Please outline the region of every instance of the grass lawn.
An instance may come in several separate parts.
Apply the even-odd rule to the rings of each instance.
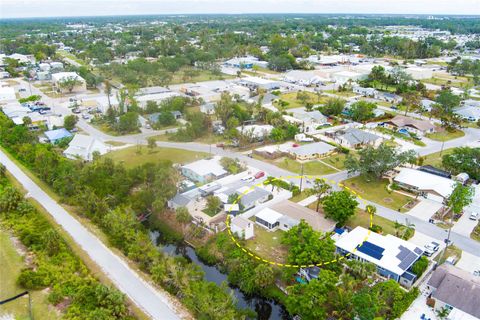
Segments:
[[[321,159],[321,161],[326,163],[340,170],[344,170],[346,168],[345,167],[344,163],[347,155],[343,153],[338,153]]]
[[[440,131],[442,132],[437,132],[429,134],[426,135],[427,138],[437,141],[447,141],[463,137],[465,134],[463,131],[456,129],[455,130],[451,132],[446,130]]]
[[[250,251],[259,255],[260,257],[277,262],[284,263],[286,259],[287,253],[287,248],[281,244],[281,240],[283,235],[283,231],[279,230],[274,232],[270,232],[259,226],[255,224],[254,228],[254,232],[255,236],[251,239],[246,241],[246,246]]]
[[[453,245],[450,245],[446,250],[445,255],[443,255],[443,252],[439,252],[439,253],[434,259],[434,261],[438,262],[439,265],[443,264],[448,257],[456,256],[456,260],[455,263],[457,263],[460,259],[462,255],[462,250],[457,247]]]
[[[232,79],[237,77],[235,76],[229,75],[221,73],[222,74],[217,75],[208,70],[194,69],[193,77],[192,75],[191,78],[188,74],[190,68],[184,68],[172,74],[172,78],[169,84],[192,83],[214,80],[219,80]]]
[[[289,93],[285,93],[280,95],[278,99],[286,102],[289,104],[284,108],[289,109],[305,107],[305,103],[297,99],[297,92],[291,92]],[[304,91],[309,97],[309,99],[305,102],[307,103],[309,102],[313,104],[321,104],[325,103],[328,98],[327,96],[321,96],[319,97],[314,93],[308,91]],[[274,106],[279,107],[281,108],[279,103],[278,101],[274,101]]]
[[[361,226],[367,229],[370,228],[370,215],[366,211],[358,209],[353,217],[350,218],[347,222],[347,226],[354,228],[357,226]],[[388,234],[395,235],[396,231],[394,227],[394,222],[380,216],[373,216],[373,224],[381,226],[384,234]]]
[[[425,161],[424,159],[423,165],[430,165],[438,168],[442,168],[442,157],[445,155],[451,154],[453,152],[454,148],[449,149],[443,150],[443,151],[440,156],[440,152],[433,153],[425,156]]]
[[[294,196],[289,199],[290,201],[298,203],[299,202],[307,198],[312,195],[310,192],[311,189],[302,189],[304,190],[300,193]]]
[[[388,184],[388,180],[373,181],[369,182],[365,181],[366,180],[359,176],[349,179],[342,182],[345,186],[353,190],[360,196],[366,199],[379,204],[386,207],[396,210],[400,209],[401,213],[402,212],[408,211],[402,207],[412,200],[412,198],[395,192],[389,193],[386,188]]]
[[[137,145],[130,147],[114,151],[104,155],[116,161],[124,162],[125,167],[130,168],[142,165],[149,162],[157,162],[161,160],[170,160],[174,163],[179,163],[183,164],[207,157],[207,153],[189,151],[180,149],[156,147],[152,150],[145,146],[138,147]]]
[[[334,94],[341,97],[347,98],[359,95],[351,91],[343,91],[331,90],[327,90],[324,92]]]
[[[15,249],[8,233],[0,228],[0,260],[2,265],[1,269],[0,284],[0,300],[3,300],[25,291],[25,289],[17,286],[16,281],[22,268],[26,267],[24,263],[23,259]],[[30,291],[32,300],[33,311],[33,316],[37,319],[60,319],[59,315],[52,305],[51,307],[46,300],[47,294],[42,291]],[[13,315],[15,319],[29,319],[28,306],[28,295],[5,304],[0,307],[0,318],[4,315]]]
[[[334,173],[337,171],[331,168],[324,164],[318,161],[312,160],[314,161],[304,162],[304,175],[324,175]],[[283,157],[270,162],[283,169],[294,172],[294,173],[301,174],[302,170],[301,167],[301,163],[295,160],[291,159],[287,157]],[[266,159],[261,159],[264,161]]]

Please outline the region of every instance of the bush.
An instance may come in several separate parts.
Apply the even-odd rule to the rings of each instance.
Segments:
[[[47,278],[46,274],[42,274],[38,272],[36,272],[30,269],[25,269],[23,270],[22,270],[17,280],[17,284],[26,289],[33,290],[37,290],[42,289],[48,286]]]
[[[383,228],[381,226],[374,224],[373,223],[372,227],[368,228],[372,231],[376,233],[382,234],[381,233],[383,232]]]
[[[424,256],[423,256],[413,264],[411,271],[419,278],[420,278],[427,268],[429,263],[428,259]]]

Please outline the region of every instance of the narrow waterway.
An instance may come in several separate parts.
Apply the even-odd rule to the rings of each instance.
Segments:
[[[205,274],[205,279],[220,285],[223,281],[227,282],[227,275],[220,272],[220,270],[215,266],[210,266],[202,262],[198,257],[193,248],[185,244],[168,244],[163,242],[161,235],[158,231],[151,231],[150,236],[155,245],[164,252],[173,255],[183,256],[188,259],[193,263],[201,267]],[[257,296],[247,296],[237,288],[230,286],[238,302],[238,306],[241,308],[249,308],[253,310],[257,313],[257,319],[262,320],[277,320],[290,319],[283,306],[274,301]]]

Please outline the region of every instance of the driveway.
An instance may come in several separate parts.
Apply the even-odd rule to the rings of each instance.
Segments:
[[[419,198],[420,202],[406,214],[411,215],[425,221],[429,221],[429,220],[443,205],[439,202],[428,199]]]
[[[460,219],[456,222],[452,228],[452,231],[465,236],[469,238],[471,233],[479,221],[475,220],[470,220],[469,218],[470,214],[468,213],[464,213]]]
[[[438,243],[439,243],[439,250],[430,257],[428,258],[432,259],[445,248],[445,243],[427,235],[416,230],[414,236],[408,241],[416,245],[422,249],[424,249],[424,246],[432,242],[432,241]]]
[[[468,272],[472,273],[477,270],[480,270],[480,257],[474,255],[467,252],[462,252],[462,256],[460,260],[457,262],[456,267],[460,268]]]

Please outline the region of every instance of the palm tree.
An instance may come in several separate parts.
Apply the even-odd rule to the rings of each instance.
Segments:
[[[377,210],[377,208],[373,205],[367,205],[366,208],[367,213],[371,214],[373,216],[376,214]]]

